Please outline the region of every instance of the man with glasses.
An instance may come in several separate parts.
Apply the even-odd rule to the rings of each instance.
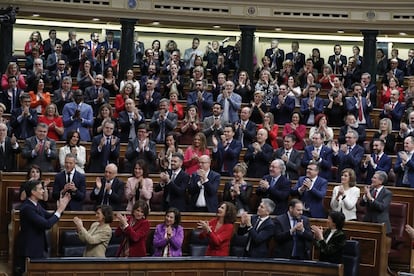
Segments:
[[[139,159],[144,160],[146,164],[148,164],[149,171],[152,173],[156,172],[156,156],[157,158],[156,150],[156,146],[155,142],[150,140],[148,131],[145,124],[140,124],[137,129],[137,134],[135,139],[129,141],[125,155],[126,160],[127,159],[125,171],[130,172],[134,166],[135,162]]]
[[[350,168],[354,170],[359,180],[360,176],[360,167],[362,159],[364,155],[364,148],[357,144],[358,137],[358,133],[353,130],[349,130],[345,136],[346,143],[340,145],[336,142],[332,142],[333,160],[333,164],[337,166],[338,168],[337,178],[337,182],[340,182],[340,177],[342,170],[346,168]]]
[[[403,104],[399,102],[400,92],[396,89],[395,89],[391,91],[390,98],[390,102],[385,104],[384,103],[384,108],[381,112],[380,114],[380,118],[388,118],[391,120],[392,124],[392,129],[395,130],[399,131],[400,129],[401,120],[404,114],[405,108]]]

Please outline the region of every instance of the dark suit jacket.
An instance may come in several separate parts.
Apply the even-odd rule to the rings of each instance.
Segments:
[[[338,70],[337,68],[338,73],[338,74],[343,74],[343,68],[347,63],[347,57],[341,54],[339,58],[342,64],[340,65],[338,65]],[[337,73],[336,71],[335,64],[334,64],[336,57],[335,55],[330,55],[328,59],[328,64],[331,65],[334,74],[336,74]]]
[[[273,187],[270,187],[266,190],[260,187],[261,186],[257,187],[256,192],[257,195],[263,198],[269,198],[276,204],[273,214],[278,215],[285,213],[288,209],[288,200],[290,192],[291,183],[285,176],[281,175]],[[269,175],[264,175],[263,179],[268,181],[270,185],[272,177]]]
[[[105,177],[101,177],[102,186],[97,195],[94,191],[96,189],[96,185],[90,196],[91,200],[96,202],[96,206],[101,205],[111,205],[114,211],[118,211],[125,210],[125,206],[123,206],[124,196],[124,189],[125,183],[118,178],[114,178],[112,184],[112,193],[110,194],[105,191],[105,185],[106,181]]]
[[[318,248],[320,252],[319,259],[321,261],[329,262],[334,263],[342,263],[343,248],[344,248],[346,241],[346,236],[342,230],[337,230],[332,236],[326,244],[325,240],[329,235],[331,231],[330,229],[326,229],[323,234],[324,240],[316,241],[315,244],[316,248]]]
[[[58,108],[59,114],[62,114],[63,109],[64,105],[73,101],[73,90],[69,90],[69,92],[67,92],[65,99],[63,99],[62,94],[62,89],[58,89],[53,92],[53,103],[55,103],[56,104]]]
[[[51,228],[60,219],[52,213],[49,213],[38,203],[37,207],[27,198],[22,204],[20,210],[20,230],[19,237],[16,241],[18,250],[16,250],[18,256],[34,258],[44,258],[44,252],[48,250],[48,245],[45,231]]]
[[[389,118],[392,122],[392,129],[395,130],[400,130],[400,126],[401,120],[404,114],[405,108],[405,107],[402,103],[398,102],[397,102],[394,107],[391,111],[387,112],[384,110],[382,110],[380,114],[380,118]]]
[[[298,180],[296,185],[291,191],[291,196],[299,196],[299,197],[303,203],[305,208],[309,208],[309,213],[312,218],[326,218],[326,215],[323,203],[326,193],[328,184],[327,180],[323,178],[318,176],[315,181],[311,190],[305,190],[301,195],[298,189],[302,186],[304,181],[307,177],[302,175]]]
[[[365,152],[363,147],[361,147],[357,143],[349,154],[345,154],[342,150],[339,150],[338,154],[333,156],[333,164],[337,166],[338,166],[338,168],[337,181],[340,182],[340,174],[344,168],[350,168],[354,169],[358,180],[360,177],[360,165]]]
[[[362,105],[364,116],[366,120],[366,124],[367,128],[372,128],[372,123],[370,115],[370,113],[372,110],[373,109],[372,104],[369,106],[367,104],[366,98],[362,97]],[[348,113],[353,114],[358,121],[358,117],[359,111],[357,107],[356,108],[357,99],[354,97],[350,97],[346,99],[346,108],[347,106]]]
[[[25,142],[24,147],[22,151],[22,157],[27,159],[27,168],[30,168],[31,164],[35,164],[39,166],[42,172],[52,172],[56,170],[53,166],[52,160],[57,159],[58,155],[57,153],[56,144],[54,140],[47,138],[44,140],[50,142],[50,154],[48,154],[44,147],[42,152],[37,155],[32,156],[32,150],[34,150],[37,144],[37,140],[35,136],[26,139]]]
[[[213,103],[213,94],[209,92],[206,91],[202,94],[203,100],[200,104],[197,100],[198,98],[198,91],[193,91],[188,94],[187,99],[187,107],[191,106],[192,105],[196,106],[198,109],[198,113],[202,112],[201,113],[201,116],[202,115],[200,119],[202,120],[207,117],[212,115],[212,111],[211,111]],[[201,111],[200,109],[201,106]]]
[[[128,112],[126,111],[121,111],[119,114],[118,121],[120,129],[121,129],[119,134],[120,140],[120,142],[128,142],[129,140],[129,136],[130,130],[132,125],[130,121]],[[140,112],[139,113],[141,116],[141,120],[134,120],[133,124],[135,128],[135,133],[138,129],[138,126],[143,123],[145,123],[144,113]]]
[[[318,163],[320,168],[319,175],[320,176],[328,180],[332,179],[331,167],[332,168],[332,149],[324,145],[323,145],[321,149],[319,154],[320,160]],[[313,160],[312,153],[315,149],[314,145],[310,145],[305,147],[304,153],[302,161],[302,165],[305,169],[309,163]]]
[[[280,108],[277,107],[278,103],[279,105],[279,100],[278,96],[276,96],[271,100],[270,112],[272,112],[274,116],[275,120],[275,124],[283,125],[291,122],[291,119],[292,113],[295,107],[295,99],[289,96],[286,97],[284,104],[280,106]]]
[[[100,103],[99,103],[95,101],[98,97],[98,93],[95,85],[91,86],[90,86],[85,89],[84,98],[85,103],[89,104],[92,108],[94,113],[95,118],[98,114],[99,108],[102,104],[109,103],[109,92],[106,88],[102,87],[98,88],[104,96],[103,97],[104,101]]]
[[[284,50],[280,49],[278,49],[274,54],[274,52],[272,48],[268,48],[265,52],[265,56],[269,57],[271,61],[271,65],[269,66],[276,66],[273,68],[277,71],[279,71],[283,69],[283,62],[285,59],[285,55]]]
[[[266,143],[261,147],[261,151],[255,154],[254,153],[254,149],[251,143],[248,147],[244,157],[244,161],[248,164],[248,167],[246,177],[261,177],[269,173],[269,165],[272,160],[273,153],[273,149],[271,145]]]
[[[361,125],[359,125],[358,128],[355,128],[351,127],[351,129],[355,130],[358,134],[358,139],[357,144],[362,146],[364,141],[366,140],[366,135],[365,126]],[[345,144],[345,136],[347,132],[349,127],[346,125],[345,125],[340,128],[339,138],[338,136],[338,142],[341,144]]]
[[[26,117],[21,117],[20,121],[19,118],[21,116],[22,112],[22,108],[20,107],[15,109],[14,109],[11,115],[10,121],[10,125],[12,128],[12,133],[14,133],[17,139],[25,139],[35,135],[34,134],[34,128],[37,126],[38,118],[36,110],[32,109],[29,110],[30,114],[30,116]]]
[[[296,61],[293,57],[293,52],[289,52],[291,53],[287,53],[286,56],[285,60],[289,60],[288,59],[294,62],[294,68],[296,72],[300,72],[299,71],[305,64],[305,55],[299,51],[296,58]]]
[[[233,139],[232,141],[226,150],[221,142],[219,142],[217,151],[213,153],[213,159],[216,163],[216,170],[221,172],[224,167],[226,168],[229,175],[232,176],[233,174],[233,170],[234,166],[238,163],[240,153],[242,149],[242,145],[241,145],[240,141]]]
[[[292,258],[293,242],[293,235],[290,234],[291,227],[289,217],[287,212],[276,217],[274,221],[275,227],[275,239],[277,243],[275,247],[275,252],[274,257],[279,258]],[[296,247],[298,254],[297,258],[304,259],[310,259],[310,254],[311,242],[313,238],[313,235],[310,229],[309,219],[302,215],[301,219],[304,225],[304,232],[296,231],[296,239],[297,237]]]
[[[51,43],[50,38],[43,40],[43,45],[45,58],[49,57],[47,56],[54,52],[54,47]],[[55,41],[55,46],[56,44],[60,44],[63,42],[60,39],[56,38]]]
[[[295,149],[292,148],[289,157],[288,162],[285,162],[286,168],[286,177],[291,180],[297,180],[299,177],[299,170],[301,165],[302,155],[300,152]],[[279,160],[285,153],[285,148],[281,147],[275,151],[274,158],[274,159],[278,158]]]
[[[395,69],[397,70],[394,73],[393,71],[394,76],[398,79],[399,84],[402,85],[404,82],[404,71],[400,69]],[[390,70],[391,72],[391,69],[389,69],[384,73],[383,78],[383,82],[386,82],[388,85],[388,75],[387,75]],[[400,62],[398,67],[399,68],[400,68]],[[404,66],[403,64],[402,66]]]
[[[152,99],[154,100],[147,102],[145,102],[145,98],[146,92],[141,92],[139,96],[139,108],[143,113],[146,119],[151,119],[153,116],[154,112],[158,109],[160,100],[161,98],[161,94],[158,92],[154,91],[152,95]]]
[[[206,202],[206,205],[208,212],[217,213],[218,204],[217,193],[220,182],[220,174],[210,169],[208,176],[208,181],[202,184],[204,187],[204,194]],[[189,188],[189,193],[191,197],[191,205],[190,209],[195,210],[198,197],[200,193],[201,189],[197,184],[200,178],[195,172],[191,177]]]
[[[362,163],[361,168],[361,172],[366,172],[366,182],[367,184],[371,184],[371,179],[375,172],[378,171],[383,171],[387,173],[388,174],[391,168],[392,162],[391,158],[386,154],[384,153],[378,161],[377,166],[375,169],[373,167],[369,162],[367,167],[365,167]],[[373,153],[372,152],[371,156],[374,161],[376,158],[375,154]]]
[[[8,90],[5,90],[0,93],[0,102],[4,104],[6,107],[6,111],[5,109],[4,113],[11,113],[12,102],[14,104],[13,109],[18,108],[21,106],[20,100],[20,96],[24,91],[18,88],[16,88],[16,90],[14,94],[9,99]]]
[[[324,109],[324,103],[323,99],[319,97],[315,97],[313,109],[311,111],[308,106],[308,102],[309,98],[306,98],[302,99],[301,103],[300,112],[301,113],[303,117],[302,120],[303,124],[307,125],[307,122],[309,118],[309,116],[311,112],[313,110],[313,111],[315,118],[318,114],[323,113]]]
[[[95,172],[100,173],[104,172],[106,166],[110,163],[118,164],[118,161],[120,149],[120,144],[119,137],[115,145],[115,147],[113,150],[111,145],[111,147],[109,155],[107,159],[104,156],[104,152],[106,149],[106,144],[102,147],[101,151],[97,150],[103,136],[102,134],[93,137],[91,146],[90,151],[89,172]]]
[[[213,126],[214,122],[214,117],[212,116],[208,116],[210,117],[204,118],[203,123],[203,132],[207,139],[207,142],[209,146],[213,145],[212,142],[212,136],[215,136],[219,142],[220,138],[221,139],[220,137],[223,133],[223,126],[228,122],[224,120],[222,116],[220,116],[220,120],[221,126],[220,128],[215,128],[217,127]]]
[[[371,83],[365,88],[367,89],[363,89],[362,96],[365,97],[367,96],[368,92],[370,93],[370,97],[371,103],[374,108],[378,105],[376,105],[377,99],[377,88],[375,83]]]
[[[13,149],[11,142],[11,138],[7,136],[5,138],[5,143],[3,151],[3,154],[0,154],[0,171],[14,171],[17,169],[16,164],[16,155],[21,152],[21,148],[20,146],[15,149]]]
[[[149,141],[148,150],[144,149],[144,151],[137,151],[137,146],[138,148],[139,143],[137,139],[128,142],[127,150],[126,151],[125,156],[128,161],[126,165],[127,166],[127,170],[126,171],[130,172],[133,168],[135,163],[138,159],[142,159],[143,160],[148,164],[149,170],[151,172],[155,172],[156,170],[155,162],[157,154],[156,153],[156,147],[155,142],[151,141]]]
[[[173,131],[176,128],[178,120],[177,114],[172,112],[168,112],[167,116],[164,121],[165,127],[165,132],[164,141],[157,141],[157,138],[161,130],[161,122],[158,121],[159,116],[160,112],[156,111],[153,115],[150,123],[150,127],[152,130],[152,136],[151,138],[153,141],[165,143],[165,138],[169,132]]]
[[[374,201],[365,201],[363,198],[360,202],[360,206],[366,206],[366,213],[364,217],[364,221],[366,222],[381,223],[385,223],[386,227],[386,234],[391,233],[392,229],[391,230],[391,225],[389,217],[389,206],[391,202],[392,198],[392,192],[387,189],[384,186],[381,191],[377,195]],[[372,196],[374,193],[374,189],[370,190]]]
[[[408,187],[414,188],[414,159],[412,158],[408,160],[405,166],[405,170],[403,170],[401,166],[402,160],[398,154],[397,156],[397,160],[394,166],[394,171],[397,175],[397,177],[396,186],[405,187],[403,186],[407,187],[407,185],[402,183],[403,177],[406,169],[407,171],[408,169],[408,181],[410,184]]]
[[[249,120],[248,121],[244,130],[241,129],[241,125],[238,129],[237,127],[234,137],[236,139],[242,143],[242,147],[247,147],[252,143],[256,136],[256,125],[253,121]],[[238,122],[234,124],[241,124],[241,121],[238,121]],[[243,135],[243,140],[242,138]]]
[[[248,242],[250,239],[250,244],[249,251],[244,253],[247,258],[248,257],[259,258],[263,258],[268,257],[269,253],[269,244],[272,237],[274,233],[274,225],[273,220],[269,217],[261,223],[257,229],[254,227],[256,224],[259,217],[256,215],[251,217],[251,222],[252,228],[244,227],[239,227],[237,235],[243,235],[248,234]]]
[[[86,184],[85,175],[82,174],[75,170],[75,172],[72,177],[72,181],[75,185],[77,189],[75,192],[71,192],[71,200],[67,206],[65,210],[70,211],[82,211],[83,201],[85,197],[86,191]],[[59,200],[62,191],[64,187],[67,182],[67,178],[66,171],[61,171],[60,173],[56,174],[53,186],[53,191],[52,195],[54,200]]]
[[[160,184],[155,187],[155,191],[158,192],[162,190],[164,191],[163,196],[164,200],[163,204],[164,206],[164,210],[168,210],[169,207],[174,207],[178,209],[182,212],[187,211],[186,196],[187,189],[189,184],[190,176],[182,168],[179,173],[173,181],[171,181],[162,187]],[[169,169],[168,173],[171,180],[172,173]],[[167,197],[169,197],[169,202],[167,202]]]

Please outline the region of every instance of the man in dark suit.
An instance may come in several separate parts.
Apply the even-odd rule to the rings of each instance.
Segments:
[[[263,129],[259,129],[256,136],[256,141],[249,145],[248,144],[247,150],[244,157],[244,161],[248,164],[248,167],[246,175],[248,177],[261,177],[269,173],[268,168],[273,156],[273,149],[271,145],[265,142],[268,138],[268,134],[267,130]]]
[[[28,93],[21,93],[20,99],[21,107],[14,109],[13,110],[11,115],[10,124],[12,128],[12,132],[16,137],[18,139],[26,139],[34,135],[34,130],[38,123],[38,119],[36,110],[30,108],[31,101],[30,97]]]
[[[125,110],[121,111],[119,114],[118,120],[120,128],[121,129],[119,134],[120,138],[120,142],[127,142],[136,138],[136,135],[139,125],[145,123],[145,119],[143,113],[138,110],[135,106],[135,101],[129,98],[125,100]]]
[[[384,152],[385,144],[383,140],[377,138],[373,139],[372,146],[372,153],[366,157],[362,166],[361,167],[361,172],[366,172],[366,177],[365,181],[367,184],[371,184],[371,179],[376,171],[383,171],[388,174],[391,168],[392,162],[391,158],[386,154]]]
[[[98,49],[98,53],[100,47],[105,47],[111,54],[109,55],[110,59],[111,60],[115,59],[117,51],[120,49],[120,45],[119,42],[114,39],[114,34],[112,31],[108,31],[106,35],[106,40],[100,44],[99,48]]]
[[[93,56],[91,51],[87,48],[85,40],[82,38],[77,41],[77,43],[76,47],[70,48],[69,53],[67,54],[65,52],[65,45],[63,45],[63,50],[62,52],[67,55],[71,69],[72,78],[73,77],[77,76],[78,71],[82,69],[84,64],[87,60],[91,62],[92,68],[95,66]]]
[[[135,163],[138,159],[142,159],[148,164],[149,170],[153,174],[156,170],[155,161],[157,157],[156,150],[156,144],[148,138],[148,132],[145,124],[140,124],[137,129],[137,134],[135,139],[129,141],[125,155],[127,161],[125,164],[125,171],[131,171]]]
[[[389,215],[389,206],[391,202],[392,198],[392,192],[383,186],[386,185],[388,180],[388,174],[382,171],[376,171],[371,180],[371,186],[364,186],[364,195],[360,203],[361,206],[366,207],[366,213],[364,217],[364,222],[380,223],[384,223],[386,226],[386,233],[388,234],[392,232],[391,225]]]
[[[4,104],[6,108],[3,113],[12,113],[14,109],[21,107],[20,96],[24,91],[18,88],[17,85],[17,80],[15,76],[8,76],[7,80],[8,82],[8,88],[0,93],[0,102]]]
[[[91,140],[89,128],[93,127],[93,120],[94,120],[92,107],[88,104],[84,103],[83,91],[79,90],[75,90],[73,94],[73,101],[65,104],[63,108],[62,114],[62,118],[65,129],[64,128],[64,133],[62,138],[65,139],[69,131],[73,130],[77,130],[80,134],[80,140],[85,142]]]
[[[308,89],[309,97],[302,99],[300,108],[300,112],[302,116],[303,120],[303,124],[310,126],[314,126],[315,124],[315,118],[318,114],[323,113],[324,109],[324,100],[316,95],[320,92],[317,86],[315,85],[310,85]]]
[[[299,177],[299,173],[301,165],[302,155],[300,152],[293,148],[296,141],[296,136],[292,134],[288,134],[282,139],[284,139],[283,143],[283,147],[277,149],[274,154],[274,159],[280,159],[284,162],[286,169],[285,175],[287,179],[292,180],[297,180]]]
[[[253,216],[246,212],[242,213],[241,218],[241,222],[237,234],[240,235],[248,235],[247,243],[245,248],[244,257],[263,258],[268,257],[269,253],[269,244],[272,237],[274,233],[274,225],[273,221],[270,216],[273,212],[275,205],[273,201],[267,198],[263,198],[259,206],[257,211],[257,215]]]
[[[358,139],[358,133],[353,130],[348,130],[345,136],[346,140],[346,143],[339,146],[336,142],[332,143],[333,159],[333,164],[338,167],[337,182],[340,182],[340,173],[343,169],[348,168],[353,168],[359,180],[360,176],[359,170],[361,162],[364,155],[364,148],[356,143]]]
[[[234,126],[229,124],[224,127],[223,136],[224,139],[218,140],[213,136],[213,159],[215,162],[215,170],[220,172],[221,175],[233,176],[233,169],[236,163],[238,163],[240,153],[242,149],[242,146],[239,140],[233,139],[235,134]]]
[[[310,228],[309,219],[305,216],[303,216],[303,211],[304,207],[302,202],[297,199],[292,199],[289,203],[287,212],[276,217],[274,222],[275,224],[275,239],[277,243],[275,247],[275,252],[274,257],[278,258],[297,259],[310,259],[311,240],[314,238]]]
[[[20,232],[18,237],[16,240],[16,255],[14,271],[14,275],[22,275],[25,271],[25,261],[26,257],[33,259],[45,258],[48,247],[48,243],[45,231],[51,228],[56,223],[57,223],[61,215],[70,201],[70,195],[68,194],[60,198],[57,210],[53,214],[47,211],[38,203],[43,199],[45,191],[40,180],[33,181],[29,181],[25,189],[28,198],[23,202],[20,208]]]
[[[398,85],[403,85],[404,83],[404,72],[401,68],[400,70],[400,64],[403,64],[402,66],[404,67],[404,61],[400,62],[398,59],[394,58],[393,57],[390,61],[390,69],[384,73],[382,82],[386,84],[388,84],[391,77],[395,77],[398,81]]]
[[[44,123],[39,123],[36,128],[35,134],[36,135],[26,139],[22,153],[23,158],[27,159],[27,168],[31,168],[30,167],[33,163],[39,166],[42,172],[51,172],[55,171],[53,164],[53,160],[57,159],[57,154],[56,143],[54,140],[47,138],[48,126]]]
[[[332,179],[331,167],[332,169],[332,152],[331,148],[324,145],[324,134],[320,132],[315,132],[312,137],[312,145],[306,146],[304,152],[302,161],[302,165],[305,169],[310,163],[315,163],[319,165],[320,170],[318,175],[328,180]]]
[[[346,107],[349,114],[353,114],[357,120],[357,124],[366,126],[368,128],[372,128],[372,123],[371,119],[370,114],[373,108],[371,103],[370,98],[366,98],[362,96],[362,85],[359,83],[354,83],[351,88],[353,97],[348,97],[346,100]]]
[[[256,136],[256,125],[253,121],[249,120],[251,113],[251,109],[248,107],[244,107],[241,109],[240,116],[240,120],[234,123],[235,133],[235,139],[236,139],[241,142],[242,147],[248,147],[248,145],[252,144],[254,139]]]
[[[125,184],[117,177],[118,169],[116,165],[111,163],[106,166],[105,170],[104,177],[97,177],[95,187],[90,196],[91,200],[96,202],[96,205],[108,205],[112,206],[113,210],[118,211],[125,210],[125,206],[123,206],[124,192],[124,188]]]
[[[414,188],[414,161],[413,157],[414,153],[414,136],[407,136],[404,140],[404,151],[401,151],[398,153],[397,160],[394,166],[394,171],[397,175],[397,179],[396,186],[405,187],[409,187]]]
[[[366,98],[370,98],[371,103],[374,108],[377,106],[377,89],[376,84],[375,82],[371,83],[371,75],[368,73],[366,72],[361,75],[361,80],[362,90],[363,88],[362,96]]]
[[[97,50],[99,47],[99,33],[95,32],[92,32],[90,35],[90,40],[86,42],[86,46],[91,52],[93,59],[96,60]],[[93,62],[92,64],[94,64]]]
[[[211,115],[211,110],[213,103],[213,94],[205,90],[205,81],[203,80],[197,80],[195,84],[195,86],[196,90],[194,91],[189,93],[187,97],[187,107],[191,106],[192,105],[196,106],[198,109],[198,113],[201,121],[205,118]]]
[[[256,190],[257,195],[263,198],[268,198],[272,200],[276,205],[273,211],[273,214],[280,215],[287,211],[288,207],[288,200],[290,192],[291,182],[284,176],[286,168],[284,162],[280,159],[276,159],[271,162],[269,169],[269,175],[265,175],[259,184]]]
[[[95,118],[98,114],[98,111],[100,106],[106,103],[109,103],[109,91],[105,88],[102,85],[104,80],[103,75],[99,74],[95,76],[95,85],[87,87],[85,90],[85,103],[89,104],[93,109],[94,114]]]
[[[85,175],[82,174],[75,170],[76,160],[76,156],[70,153],[65,156],[64,170],[57,174],[56,174],[53,186],[53,191],[52,195],[54,200],[59,200],[60,197],[68,193],[71,197],[71,200],[67,207],[67,210],[74,211],[82,211],[82,207],[86,192],[86,184]]]
[[[345,144],[346,142],[346,138],[345,138],[348,131],[352,130],[357,132],[358,136],[357,143],[358,144],[362,146],[364,141],[366,140],[366,129],[364,125],[359,125],[356,120],[356,118],[354,114],[348,114],[345,119],[345,125],[340,128],[340,130],[338,140],[339,144]]]
[[[62,52],[63,48],[61,44],[59,42],[54,48],[54,52],[49,55],[46,60],[46,65],[45,67],[51,72],[56,70],[57,68],[58,62],[59,60],[63,60],[65,63],[65,65],[68,65],[69,63],[68,57],[64,54]],[[69,76],[71,75],[69,71]]]
[[[16,154],[20,153],[21,149],[19,145],[15,136],[13,135],[11,138],[7,136],[8,128],[5,123],[0,123],[0,171],[16,171]]]
[[[190,178],[188,174],[182,169],[183,161],[183,155],[180,153],[173,153],[171,160],[171,169],[166,172],[161,172],[160,177],[160,183],[154,188],[155,192],[163,191],[163,199],[164,197],[163,205],[165,211],[172,207],[178,208],[182,212],[187,211],[186,200],[186,193]]]
[[[56,44],[60,44],[62,43],[60,39],[56,37],[57,33],[58,32],[54,29],[50,29],[52,30],[49,30],[49,38],[43,41],[44,55],[44,56],[47,61],[48,56],[55,51],[54,50]]]
[[[177,114],[173,112],[169,112],[169,100],[164,98],[160,100],[159,106],[159,110],[154,113],[151,120],[150,125],[149,125],[152,130],[152,140],[157,143],[164,144],[167,133],[171,132],[176,128],[178,120]]]
[[[347,57],[341,54],[342,48],[340,47],[342,46],[338,44],[334,46],[334,55],[329,56],[328,61],[329,66],[330,64],[334,74],[335,74],[338,76],[342,76],[343,74],[344,67],[347,63]]]
[[[315,163],[310,163],[307,167],[306,171],[306,175],[299,178],[296,185],[291,191],[291,196],[298,196],[304,204],[305,208],[305,212],[309,217],[316,218],[326,218],[326,215],[323,203],[326,193],[328,184],[327,180],[319,176],[319,166]]]
[[[159,92],[155,91],[156,82],[152,79],[148,79],[146,83],[145,84],[146,88],[145,92],[141,87],[141,91],[139,97],[139,108],[143,113],[145,117],[145,119],[150,119],[152,118],[154,113],[157,109],[159,105],[161,97],[161,95]]]
[[[203,125],[203,132],[207,139],[207,143],[209,146],[213,145],[212,140],[213,135],[217,140],[222,139],[220,138],[223,133],[223,126],[229,122],[225,121],[221,115],[222,111],[222,107],[220,103],[215,102],[212,109],[213,111],[213,115],[208,117],[204,118]]]
[[[211,158],[207,155],[203,155],[199,157],[200,169],[196,172],[192,174],[188,190],[191,197],[190,208],[193,211],[204,212],[217,213],[218,204],[217,193],[220,182],[220,174],[210,169],[211,163]]]
[[[114,164],[118,164],[119,153],[120,149],[120,143],[119,138],[113,135],[115,125],[113,121],[109,120],[104,122],[102,134],[93,137],[91,146],[90,151],[89,172],[102,172],[108,164],[112,163]]]
[[[385,104],[384,103],[384,108],[381,112],[380,114],[380,118],[388,118],[391,120],[392,124],[392,130],[396,130],[399,131],[400,129],[401,120],[404,114],[405,110],[405,106],[401,103],[398,101],[400,93],[398,90],[392,90],[390,96],[390,102]]]
[[[294,66],[295,72],[299,72],[301,68],[305,65],[305,56],[303,53],[299,52],[299,42],[297,41],[292,41],[291,46],[292,52],[286,54],[286,56],[285,60],[291,60],[294,64]]]
[[[65,76],[66,77],[71,77],[71,69],[67,67],[66,68],[66,63],[64,59],[59,59],[56,66],[58,68],[54,69],[56,70],[50,71],[49,78],[52,84],[52,91],[54,91],[58,89],[62,86],[62,82]]]
[[[274,116],[275,120],[275,124],[283,125],[291,122],[291,119],[292,113],[295,107],[295,99],[287,95],[287,87],[285,84],[281,84],[279,88],[279,95],[275,95],[272,100],[271,102],[270,111]]]
[[[282,70],[283,68],[283,62],[285,59],[285,54],[283,49],[278,49],[279,43],[280,42],[276,39],[272,39],[271,44],[271,48],[266,49],[265,54],[265,56],[269,57],[269,58],[271,62],[271,71],[274,72],[278,72]]]
[[[142,66],[144,54],[145,54],[145,47],[143,42],[139,41],[139,36],[138,32],[135,32],[134,35],[134,42],[133,46],[134,52],[134,59],[133,63],[136,64],[140,65]],[[158,65],[159,67],[159,64]]]

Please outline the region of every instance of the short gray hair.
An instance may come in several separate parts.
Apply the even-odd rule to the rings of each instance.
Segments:
[[[267,198],[263,198],[261,201],[264,205],[270,214],[273,213],[273,212],[275,208],[275,204],[271,199]]]

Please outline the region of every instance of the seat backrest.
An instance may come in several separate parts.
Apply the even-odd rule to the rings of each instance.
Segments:
[[[81,242],[76,231],[74,230],[66,230],[61,233],[60,251],[62,257],[79,257],[83,256],[83,253],[85,249],[85,245]]]
[[[248,240],[248,234],[242,235],[238,235],[236,232],[233,237],[231,241],[230,252],[230,256],[232,256],[243,257],[244,253]]]
[[[118,236],[115,236],[115,230],[112,230],[112,236],[107,248],[106,253],[105,252],[106,257],[115,257],[123,238],[122,235]]]
[[[360,254],[360,252],[359,241],[353,240],[347,240],[343,251],[344,276],[345,275],[347,275],[358,276],[359,272]]]
[[[190,255],[193,256],[205,256],[205,253],[209,242],[209,238],[201,239],[199,236],[201,232],[201,230],[199,229],[193,229],[191,233],[189,248],[190,246]]]
[[[156,192],[154,191],[150,200],[150,207],[151,211],[163,211],[163,190]]]
[[[405,226],[407,222],[407,215],[408,203],[404,202],[391,202],[389,209],[389,213],[390,221],[392,229],[392,236],[395,237],[402,237],[404,234],[405,230]]]

